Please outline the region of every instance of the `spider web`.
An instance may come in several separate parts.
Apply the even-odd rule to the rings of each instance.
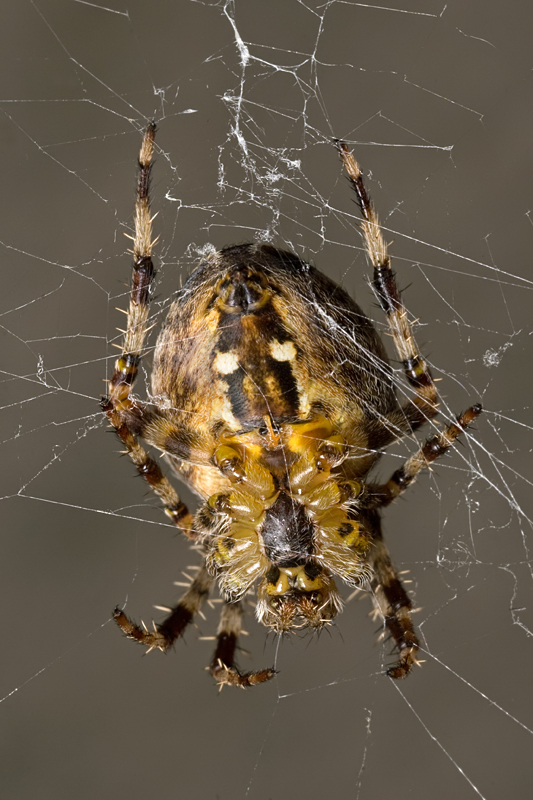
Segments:
[[[0,235],[4,267],[2,306],[3,448],[2,620],[4,635],[0,696],[6,797],[175,796],[194,798],[354,797],[526,797],[531,780],[533,713],[529,686],[532,632],[530,379],[532,274],[527,260],[533,234],[530,210],[532,61],[529,44],[533,12],[528,2],[393,0],[382,6],[340,0],[203,2],[38,0],[4,4],[2,56],[3,210]],[[328,635],[277,642],[249,618],[240,663],[247,668],[275,665],[279,672],[271,684],[244,693],[225,689],[219,696],[203,669],[210,661],[216,625],[216,608],[167,656],[141,657],[140,649],[124,641],[108,618],[117,601],[148,621],[154,604],[171,603],[197,558],[170,526],[107,431],[97,404],[111,370],[131,271],[124,233],[131,233],[138,132],[154,116],[160,125],[153,189],[160,269],[152,315],[159,325],[171,298],[205,248],[258,239],[291,248],[345,286],[386,334],[385,322],[365,281],[369,272],[357,226],[358,213],[330,137],[346,137],[362,165],[380,217],[419,343],[440,383],[443,423],[478,400],[486,409],[475,430],[385,514],[384,532],[398,570],[410,570],[425,664],[403,683],[383,677],[391,643],[378,643],[368,600],[350,602]],[[417,445],[410,439],[391,448],[378,473],[384,479]],[[143,372],[135,390],[146,397],[149,374]]]

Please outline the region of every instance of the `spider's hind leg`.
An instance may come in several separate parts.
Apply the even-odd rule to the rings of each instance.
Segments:
[[[438,413],[438,394],[429,368],[416,343],[406,309],[403,303],[392,267],[387,245],[383,237],[378,217],[373,204],[367,192],[360,167],[346,143],[341,140],[334,140],[352,186],[363,218],[361,225],[366,250],[373,269],[372,286],[381,307],[387,317],[388,324],[398,356],[403,365],[405,377],[414,390],[414,396],[402,407],[388,416],[386,425],[374,446],[383,447],[405,433],[415,430]]]
[[[174,524],[191,538],[195,538],[192,529],[192,515],[168,480],[163,474],[158,464],[145,450],[139,442],[138,436],[142,435],[143,419],[147,418],[162,419],[153,408],[131,397],[145,345],[146,336],[150,328],[149,311],[155,273],[152,257],[153,246],[149,188],[156,128],[155,123],[150,123],[145,131],[139,156],[139,171],[135,212],[135,234],[133,238],[133,265],[129,307],[127,313],[127,327],[123,334],[121,354],[115,363],[114,371],[108,386],[108,396],[102,399],[102,408],[128,452],[138,471],[162,502],[168,515]]]

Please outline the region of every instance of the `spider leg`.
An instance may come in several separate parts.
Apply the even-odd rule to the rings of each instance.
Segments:
[[[368,484],[368,498],[365,504],[365,508],[376,508],[388,505],[414,482],[419,472],[445,453],[465,429],[478,417],[482,410],[481,404],[476,404],[457,418],[457,422],[450,425],[446,429],[427,439],[425,443],[397,470],[393,474],[385,484]]]
[[[417,660],[416,656],[419,644],[411,618],[412,603],[404,588],[392,563],[388,549],[382,537],[380,521],[376,513],[373,528],[373,546],[371,550],[371,563],[374,573],[371,588],[374,606],[384,621],[385,625],[395,642],[400,654],[398,662],[387,669],[387,676],[397,679],[406,677]]]
[[[386,315],[397,353],[403,365],[406,379],[414,389],[416,395],[400,409],[387,416],[387,432],[382,435],[378,446],[384,446],[405,433],[415,430],[438,413],[438,394],[430,371],[417,346],[408,317],[392,268],[387,246],[384,241],[376,211],[364,185],[361,170],[352,153],[345,142],[341,140],[334,140],[355,193],[363,219],[361,226],[368,255],[374,269],[372,285],[382,309]]]
[[[213,584],[214,580],[203,565],[190,586],[170,612],[163,622],[155,625],[153,631],[149,631],[145,626],[141,627],[129,619],[120,607],[116,607],[113,613],[113,618],[126,636],[151,649],[157,648],[164,652],[171,647],[192,621],[196,613],[200,611],[206,599]]]
[[[239,635],[242,630],[243,607],[240,601],[232,603],[225,601],[222,609],[220,621],[217,632],[217,644],[210,668],[210,672],[220,686],[227,685],[237,686],[244,688],[268,681],[275,675],[275,670],[270,668],[252,672],[242,673],[235,667],[234,656]]]
[[[138,471],[164,504],[166,513],[176,525],[194,538],[190,531],[193,517],[157,464],[140,444],[132,428],[138,427],[144,412],[143,404],[131,399],[131,393],[137,374],[148,326],[148,316],[151,293],[155,272],[152,260],[152,220],[150,208],[149,185],[156,126],[151,122],[145,131],[139,157],[139,174],[135,216],[135,232],[133,248],[133,272],[129,308],[127,314],[127,328],[124,335],[120,356],[115,363],[114,372],[108,386],[108,396],[102,402],[103,410],[125,446]]]

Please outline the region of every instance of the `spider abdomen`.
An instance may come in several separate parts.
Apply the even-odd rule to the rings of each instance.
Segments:
[[[193,414],[196,427],[211,428],[218,422],[233,431],[246,430],[260,426],[266,414],[277,424],[309,417],[315,408],[328,408],[339,423],[376,417],[396,406],[386,354],[371,323],[345,291],[293,254],[265,245],[246,244],[225,249],[206,258],[192,274],[170,311],[157,343],[154,358],[153,395],[165,398],[187,427]]]

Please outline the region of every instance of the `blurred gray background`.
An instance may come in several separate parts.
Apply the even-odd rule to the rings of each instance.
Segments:
[[[531,190],[533,135],[531,2],[392,0],[382,7],[356,3],[288,0],[217,2],[3,0],[0,89],[2,153],[2,429],[3,451],[1,565],[0,771],[3,797],[14,798],[175,797],[205,800],[292,798],[529,798],[533,717],[531,697],[531,420]],[[277,679],[252,691],[217,690],[206,671],[213,643],[197,640],[214,633],[218,618],[211,610],[168,655],[148,655],[122,637],[108,617],[116,602],[148,621],[180,591],[171,584],[197,558],[169,525],[103,422],[97,403],[112,369],[131,268],[124,233],[131,233],[139,132],[151,117],[160,124],[153,188],[160,272],[153,312],[160,323],[172,295],[194,266],[200,247],[266,239],[298,251],[346,287],[384,331],[384,320],[365,281],[369,271],[357,227],[357,212],[330,138],[348,138],[367,175],[410,313],[420,321],[416,335],[441,382],[443,421],[479,399],[487,411],[467,439],[386,514],[385,533],[399,570],[410,570],[426,664],[400,685],[381,675],[391,646],[378,643],[368,599],[350,603],[328,635],[277,642],[249,618],[240,663],[246,669],[277,664]],[[411,441],[393,447],[378,472],[383,478],[414,450]],[[142,374],[137,389],[145,397],[148,375]]]

